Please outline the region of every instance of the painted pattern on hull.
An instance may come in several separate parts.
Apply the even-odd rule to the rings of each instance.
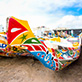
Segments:
[[[77,59],[78,59],[80,52],[79,40],[78,38],[75,44],[75,41],[72,41],[73,47],[66,47],[66,48],[62,46],[58,47],[60,46],[57,45],[58,48],[56,49],[48,47],[52,45],[47,46],[44,41],[39,41],[34,35],[29,26],[27,21],[18,19],[14,17],[10,17],[9,19],[8,28],[8,32],[3,35],[7,34],[7,37],[5,39],[7,40],[0,40],[0,51],[1,55],[10,56],[20,55],[23,56],[33,56],[37,58],[44,66],[50,69],[55,70],[57,71],[62,69]],[[62,44],[61,41],[61,40],[59,37],[58,39],[54,38],[61,44]],[[67,41],[70,42],[70,41],[71,40]],[[7,41],[8,39],[8,43]],[[53,42],[54,44],[54,41]]]

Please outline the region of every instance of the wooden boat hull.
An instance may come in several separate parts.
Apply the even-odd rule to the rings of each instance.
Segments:
[[[14,57],[19,56],[33,56],[39,60],[44,66],[50,69],[58,71],[58,70],[62,70],[62,69],[70,64],[77,59],[80,55],[80,49],[81,43],[80,38],[77,38],[73,40],[69,38],[65,39],[58,38],[60,37],[54,39],[54,38],[49,40],[43,41],[39,41],[34,35],[29,26],[27,21],[18,19],[14,17],[10,17],[9,19],[7,32],[0,33],[0,56]]]

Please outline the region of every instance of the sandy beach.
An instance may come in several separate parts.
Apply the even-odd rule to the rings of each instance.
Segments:
[[[60,71],[56,72],[58,71],[53,71],[45,67],[38,61],[33,60],[32,58],[24,57],[9,58],[5,58],[1,57],[0,60],[0,82],[82,82],[82,51],[81,49],[81,54],[78,60],[74,62],[70,65],[62,70],[63,71]]]

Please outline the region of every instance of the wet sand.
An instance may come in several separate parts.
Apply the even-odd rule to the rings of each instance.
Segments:
[[[78,60],[74,62],[70,65],[62,70],[63,71],[60,71],[56,72],[58,71],[53,71],[43,66],[39,61],[35,61],[31,58],[24,57],[10,58],[2,58],[1,56],[0,61],[0,82],[82,82],[82,51],[81,49],[81,54]]]

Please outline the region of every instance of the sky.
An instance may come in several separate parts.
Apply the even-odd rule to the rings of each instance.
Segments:
[[[0,0],[0,25],[2,24],[5,28],[6,26],[6,18],[10,16],[14,16],[15,17],[23,20],[27,20],[28,22],[30,27],[33,28],[40,26],[45,26],[51,29],[53,29],[59,27],[74,28],[82,28],[82,0]]]

